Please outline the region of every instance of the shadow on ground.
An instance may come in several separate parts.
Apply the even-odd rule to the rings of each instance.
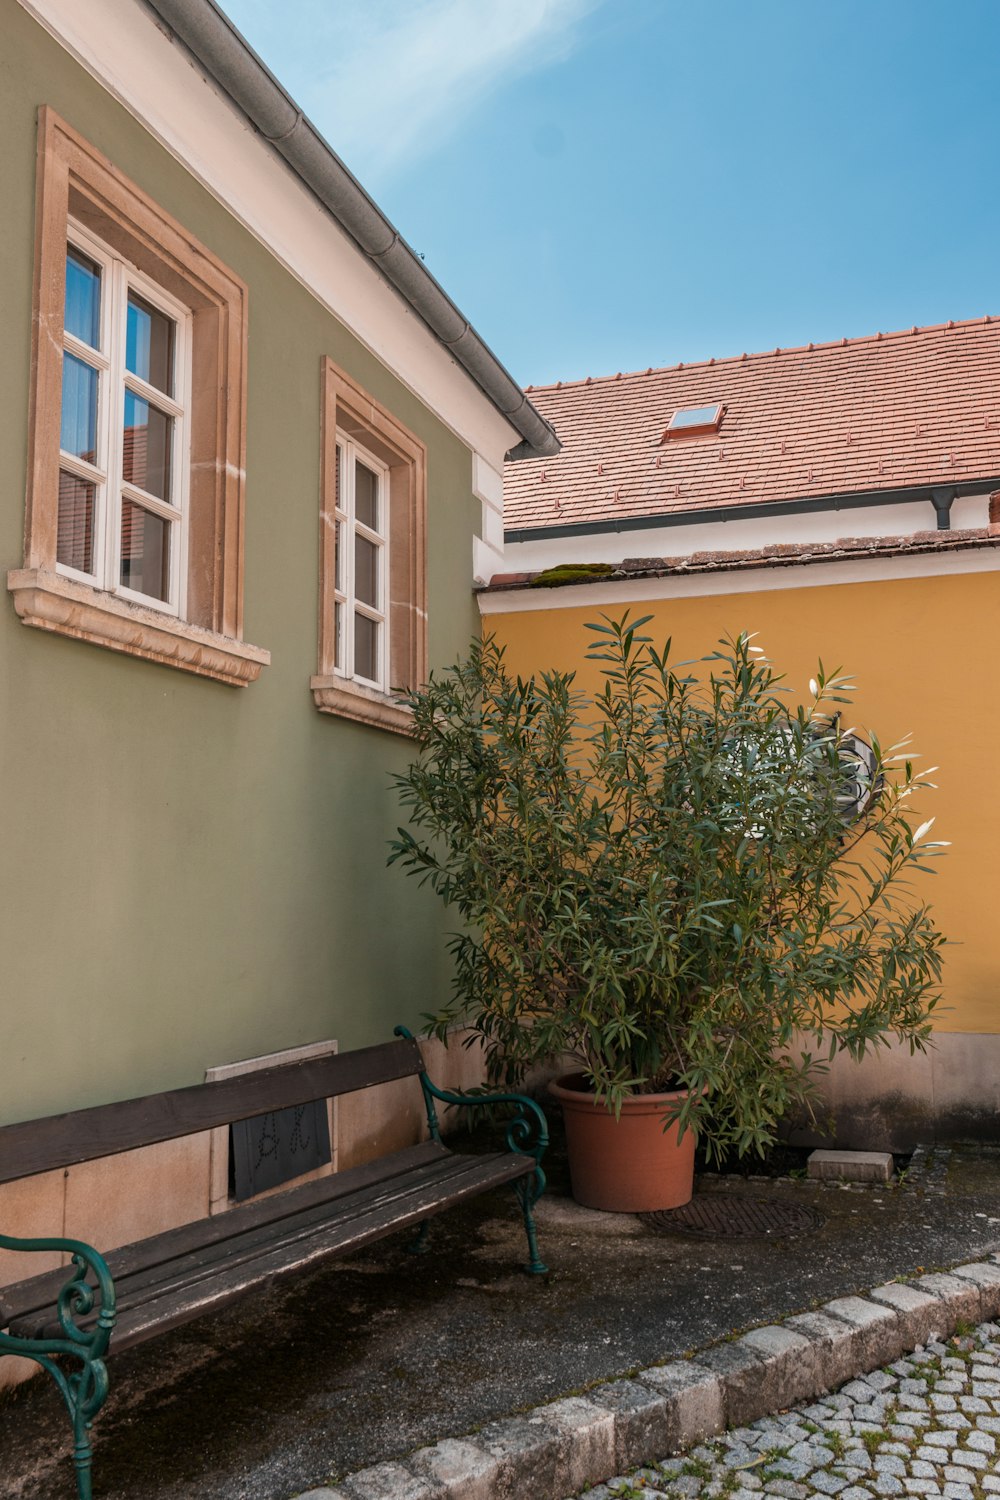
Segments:
[[[519,1271],[525,1244],[512,1194],[493,1195],[435,1221],[431,1255],[414,1258],[399,1237],[112,1360],[112,1395],[97,1424],[94,1500],[281,1500],[352,1470],[684,1352],[854,1290],[980,1256],[1000,1244],[1000,1150],[959,1146],[893,1187],[850,1189],[786,1179],[701,1178],[700,1192],[746,1194],[810,1206],[823,1215],[823,1226],[809,1236],[747,1240],[703,1240],[656,1234],[634,1217],[590,1213],[571,1204],[557,1156],[552,1192],[539,1208],[540,1237],[551,1275],[533,1279]],[[0,1397],[0,1474],[9,1500],[73,1500],[67,1421],[47,1377]]]

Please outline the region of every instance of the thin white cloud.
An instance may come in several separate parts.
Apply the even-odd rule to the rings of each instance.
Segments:
[[[279,12],[272,0],[233,0],[229,12],[354,172],[366,183],[387,177],[457,133],[484,98],[518,76],[559,63],[573,51],[581,20],[603,0],[369,0],[361,5],[297,0]]]

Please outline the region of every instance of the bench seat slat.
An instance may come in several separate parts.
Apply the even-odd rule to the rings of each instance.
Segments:
[[[175,1261],[172,1277],[143,1287],[137,1278],[121,1283],[121,1309],[110,1352],[119,1352],[156,1334],[223,1307],[252,1288],[354,1251],[394,1230],[405,1229],[457,1203],[514,1180],[533,1169],[532,1159],[507,1153],[493,1156],[459,1156],[446,1152],[442,1161],[429,1163],[404,1184],[370,1187],[343,1202],[344,1213],[333,1216],[311,1212],[301,1223],[288,1218],[246,1235],[243,1245],[209,1264],[195,1251]],[[24,1323],[13,1319],[10,1331],[33,1337],[39,1333],[37,1309]],[[114,1255],[109,1260],[114,1274]]]
[[[0,1127],[0,1183],[208,1130],[291,1106],[338,1095],[419,1074],[423,1065],[418,1045],[413,1039],[402,1039],[354,1051],[308,1059],[162,1093]]]
[[[327,1206],[366,1187],[404,1175],[417,1168],[452,1155],[442,1144],[429,1140],[365,1164],[306,1183],[111,1251],[106,1256],[116,1282],[150,1267],[230,1240],[233,1236],[295,1215],[314,1206]],[[0,1288],[0,1328],[15,1318],[51,1305],[68,1278],[65,1266]]]
[[[126,1276],[115,1275],[114,1255],[108,1259],[115,1280],[120,1313],[153,1299],[165,1288],[174,1290],[227,1273],[234,1267],[280,1249],[291,1250],[296,1242],[310,1237],[323,1228],[338,1232],[395,1204],[403,1211],[413,1195],[434,1192],[440,1197],[451,1196],[471,1174],[482,1191],[494,1179],[501,1184],[516,1174],[506,1158],[445,1155],[408,1175],[363,1188],[340,1203],[332,1213],[329,1205],[317,1205],[295,1216],[244,1232],[223,1243],[216,1243]]]

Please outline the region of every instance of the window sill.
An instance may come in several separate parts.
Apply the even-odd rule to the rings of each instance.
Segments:
[[[310,683],[316,708],[321,712],[346,718],[410,737],[413,735],[413,714],[409,706],[399,699],[339,676],[313,676]]]
[[[244,686],[258,678],[262,666],[270,664],[270,652],[120,598],[43,569],[21,569],[8,571],[7,585],[22,623],[207,677],[234,686]]]

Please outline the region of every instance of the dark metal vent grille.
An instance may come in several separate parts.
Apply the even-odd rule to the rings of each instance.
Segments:
[[[813,1233],[824,1225],[825,1219],[814,1209],[804,1205],[724,1193],[697,1195],[686,1205],[679,1208],[642,1214],[640,1220],[657,1233],[675,1233],[701,1238],[749,1239],[770,1237],[777,1238]]]

